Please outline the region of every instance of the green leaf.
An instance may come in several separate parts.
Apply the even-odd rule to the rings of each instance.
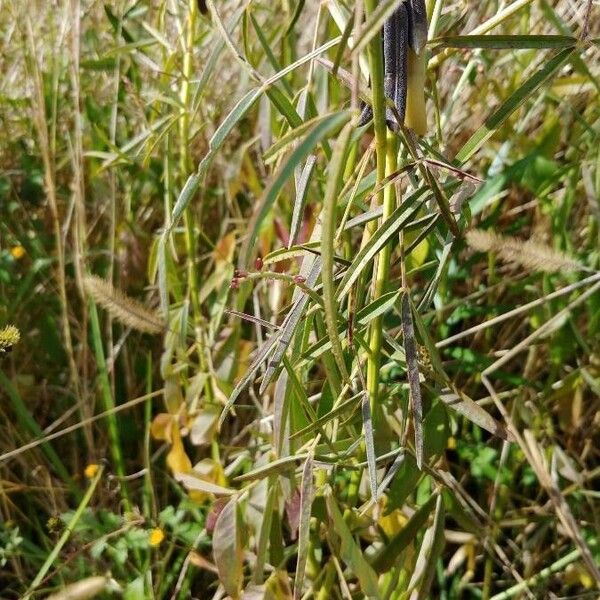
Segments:
[[[378,598],[379,596],[377,575],[373,569],[366,560],[360,548],[355,541],[338,507],[337,502],[330,492],[326,497],[328,511],[333,523],[333,528],[336,534],[340,538],[341,546],[339,552],[340,556],[357,577],[364,595],[369,598]]]
[[[462,48],[509,49],[550,49],[571,48],[576,45],[577,39],[571,36],[561,35],[466,35],[462,36],[449,36],[432,40],[428,43],[435,50],[445,48]]]
[[[435,573],[437,561],[444,547],[444,506],[442,497],[440,494],[437,498],[433,523],[426,531],[421,545],[417,559],[408,588],[408,592],[418,591],[410,596],[411,600],[425,600],[428,596],[429,590]]]
[[[310,532],[310,525],[311,509],[314,495],[313,480],[313,467],[314,457],[311,451],[307,458],[303,469],[301,485],[300,504],[300,512],[298,536],[298,552],[295,581],[294,586],[294,600],[299,600],[302,596],[303,583],[308,555]]]
[[[409,198],[398,207],[375,233],[364,247],[360,251],[356,256],[351,265],[346,271],[337,291],[337,298],[341,299],[347,294],[354,283],[366,267],[386,244],[417,214],[423,203],[419,203],[410,210],[412,203]]]
[[[340,111],[332,114],[316,124],[303,141],[294,150],[288,159],[282,166],[265,191],[263,197],[260,201],[248,226],[248,233],[240,250],[239,266],[244,269],[250,262],[254,244],[263,221],[269,212],[286,182],[293,176],[295,168],[304,161],[319,143],[337,131],[350,119],[350,111]]]
[[[376,573],[381,574],[391,569],[394,565],[402,552],[406,549],[408,545],[414,541],[421,528],[424,526],[436,503],[436,497],[432,496],[426,503],[417,510],[403,528],[391,539],[389,543],[378,552],[372,561],[372,566]]]
[[[243,562],[244,558],[241,531],[241,519],[238,506],[238,497],[232,497],[220,513],[216,521],[213,536],[213,556],[220,580],[226,592],[234,599],[239,597],[243,582]]]

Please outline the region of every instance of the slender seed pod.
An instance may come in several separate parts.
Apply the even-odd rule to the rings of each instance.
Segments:
[[[397,30],[396,67],[396,79],[394,97],[394,101],[400,117],[401,122],[405,122],[407,103],[408,69],[407,56],[409,40],[409,17],[406,3],[402,3],[394,14],[395,20],[395,26]]]
[[[394,102],[400,118],[400,123],[404,122],[404,117],[406,105],[406,75],[407,67],[406,60],[408,25],[408,16],[405,5],[401,4],[391,17],[384,24],[383,33],[384,55],[384,91],[386,96]],[[398,124],[392,111],[388,108],[386,112],[386,120],[388,127],[394,131],[398,131]]]

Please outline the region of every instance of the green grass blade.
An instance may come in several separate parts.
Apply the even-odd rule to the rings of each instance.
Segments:
[[[457,163],[462,164],[468,160],[495,134],[505,121],[545,83],[546,83],[571,56],[573,52],[573,48],[566,48],[552,58],[537,72],[526,81],[486,120],[485,124],[476,131],[460,150],[456,156]]]

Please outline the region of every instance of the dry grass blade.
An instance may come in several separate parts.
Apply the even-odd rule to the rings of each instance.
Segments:
[[[497,234],[493,232],[478,229],[474,229],[467,232],[465,237],[470,247],[477,251],[494,253],[505,262],[521,266],[531,271],[552,273],[561,272],[572,272],[589,270],[577,261],[560,252],[532,240],[523,241],[513,237]]]
[[[114,287],[107,280],[94,276],[85,276],[84,283],[86,291],[94,301],[105,309],[112,317],[128,327],[145,333],[158,334],[164,330],[165,324],[158,314],[148,309],[140,303]]]

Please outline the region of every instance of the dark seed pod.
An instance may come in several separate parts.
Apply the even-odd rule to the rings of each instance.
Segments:
[[[361,127],[365,125],[371,121],[373,117],[372,107],[368,104],[364,102],[361,102],[361,114],[358,122],[358,126]]]
[[[427,41],[428,29],[427,15],[425,3],[425,0],[408,0],[409,32],[409,45],[418,55],[425,46]]]
[[[406,112],[406,94],[408,78],[407,71],[408,39],[408,29],[409,23],[406,3],[402,3],[390,19],[393,23],[395,40],[394,53],[394,66],[395,82],[393,99],[400,118],[400,122],[404,124],[404,119]]]

